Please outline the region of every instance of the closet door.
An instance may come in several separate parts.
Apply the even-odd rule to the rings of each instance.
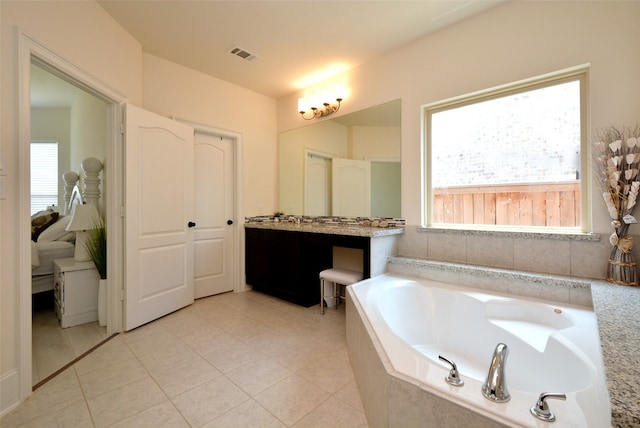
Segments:
[[[194,228],[195,290],[195,299],[233,290],[234,218],[234,180],[233,143],[231,139],[196,131],[195,140],[195,212],[196,224]]]
[[[332,215],[336,216],[363,217],[369,217],[371,210],[371,165],[369,161],[332,158]]]
[[[125,235],[125,330],[130,330],[193,303],[194,299],[194,267],[193,244],[194,209],[194,131],[191,127],[130,105],[126,105],[125,162]]]

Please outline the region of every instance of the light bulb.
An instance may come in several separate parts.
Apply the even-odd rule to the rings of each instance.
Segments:
[[[319,98],[317,94],[311,94],[309,98],[309,106],[312,108],[318,108],[321,104]]]
[[[309,106],[306,98],[299,98],[298,103],[298,110],[301,114],[302,113],[306,112],[309,108]]]
[[[326,89],[322,91],[322,97],[321,99],[323,104],[326,103],[326,104],[330,104],[335,101],[335,97],[334,99],[333,96],[330,90]]]

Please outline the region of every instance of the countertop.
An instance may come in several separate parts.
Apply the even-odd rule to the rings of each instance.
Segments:
[[[369,237],[373,238],[383,236],[396,235],[404,233],[404,228],[398,227],[381,228],[379,227],[351,226],[335,224],[307,223],[279,222],[267,222],[257,223],[249,222],[244,224],[245,228],[291,231],[296,231],[310,233],[328,234],[337,235],[350,236]]]
[[[594,308],[597,318],[603,357],[612,410],[612,426],[617,427],[640,427],[640,349],[640,287],[633,287],[623,286],[603,281],[590,281]]]

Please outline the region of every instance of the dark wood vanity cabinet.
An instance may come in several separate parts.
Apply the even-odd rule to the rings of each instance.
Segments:
[[[306,307],[318,304],[320,299],[320,289],[319,272],[333,266],[333,246],[340,246],[363,249],[366,261],[369,257],[369,238],[266,229],[245,228],[245,247],[246,261],[245,266],[246,282],[254,289]],[[368,260],[365,264],[365,277],[369,277],[369,265]]]

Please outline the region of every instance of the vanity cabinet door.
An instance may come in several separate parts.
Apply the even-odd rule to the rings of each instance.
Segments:
[[[300,234],[282,231],[270,230],[258,230],[246,229],[246,275],[247,281],[255,290],[267,293],[298,304],[300,261]]]
[[[299,282],[301,257],[300,244],[300,234],[295,232],[282,232],[278,235],[276,245],[278,257],[274,262],[275,273],[274,282],[274,287],[278,294],[284,298],[293,302],[299,303],[299,297],[302,290]]]
[[[300,290],[300,296],[301,304],[308,307],[320,303],[320,283],[319,274],[321,271],[332,267],[333,263],[333,250],[332,239],[330,235],[310,234],[306,234],[302,239],[302,252],[303,258],[301,265],[300,283],[303,285]]]
[[[246,261],[245,266],[246,282],[258,290],[261,287],[268,287],[270,282],[269,261],[271,250],[269,242],[265,240],[261,239],[261,230],[251,229],[245,229],[245,254]]]

